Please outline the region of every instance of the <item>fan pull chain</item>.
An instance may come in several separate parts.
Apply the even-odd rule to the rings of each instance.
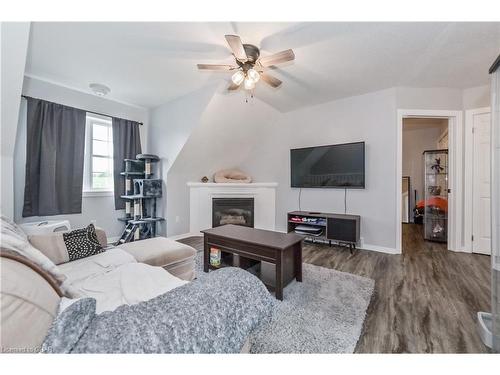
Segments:
[[[254,98],[254,94],[253,90],[250,90],[250,98],[252,99]],[[245,99],[245,103],[249,103],[248,96],[248,91],[247,91]]]

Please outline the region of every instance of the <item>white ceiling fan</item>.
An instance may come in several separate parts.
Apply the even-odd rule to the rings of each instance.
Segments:
[[[290,61],[294,60],[295,56],[292,50],[290,49],[273,54],[269,56],[261,57],[259,48],[251,44],[243,44],[239,36],[235,35],[224,35],[233,53],[235,60],[235,65],[221,64],[197,64],[198,69],[202,70],[229,71],[234,72],[232,76],[232,83],[229,85],[228,90],[238,90],[242,85],[246,90],[250,90],[254,89],[256,83],[261,79],[274,88],[280,87],[282,81],[264,72],[265,68]]]

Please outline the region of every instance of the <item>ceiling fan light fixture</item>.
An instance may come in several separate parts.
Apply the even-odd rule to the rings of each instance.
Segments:
[[[251,78],[247,77],[244,82],[244,88],[247,90],[251,90],[255,88],[255,83]]]
[[[260,75],[258,71],[253,68],[252,68],[248,70],[247,73],[248,78],[252,80],[255,84],[256,83],[259,81],[260,78]]]
[[[198,70],[227,71],[232,73],[231,82],[226,89],[230,91],[236,91],[243,86],[245,90],[250,91],[254,89],[257,83],[261,80],[266,84],[274,88],[280,87],[283,82],[266,72],[267,68],[271,69],[276,65],[295,60],[295,55],[292,49],[286,50],[262,57],[260,54],[260,48],[251,44],[243,44],[239,35],[224,35],[234,58],[234,63],[230,64],[197,64]],[[254,93],[250,93],[252,97]]]
[[[245,79],[245,75],[243,71],[239,70],[237,72],[232,75],[232,82],[236,85],[240,85]]]

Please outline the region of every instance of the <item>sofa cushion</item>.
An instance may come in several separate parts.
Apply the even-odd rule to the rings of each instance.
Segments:
[[[100,313],[104,311],[111,311],[124,304],[130,305],[151,299],[172,289],[187,283],[172,275],[161,268],[137,262],[132,255],[119,248],[114,248],[99,254],[60,265],[60,269],[64,272],[72,286],[82,295],[95,298],[97,302],[96,312]]]
[[[1,351],[6,352],[38,352],[43,341],[51,325],[57,314],[60,298],[57,291],[53,287],[41,274],[25,264],[12,259],[0,257],[1,277],[1,325],[2,329],[1,340]]]
[[[170,266],[188,259],[194,259],[196,252],[194,248],[176,241],[163,237],[155,237],[149,239],[131,242],[119,245],[119,247],[133,256],[139,262],[154,266],[165,267]]]
[[[63,237],[62,233],[53,233],[55,234],[37,235],[32,235],[28,236],[29,241],[33,246],[39,250],[49,258],[54,264],[58,264],[65,263],[69,261],[69,257]]]
[[[194,280],[196,275],[195,268],[195,259],[189,258],[174,264],[172,264],[163,268],[169,272],[169,273],[183,280],[190,281]]]
[[[116,248],[112,248],[96,255],[61,264],[59,267],[71,284],[82,282],[95,275],[105,274],[123,265],[137,262],[133,256],[123,250]]]

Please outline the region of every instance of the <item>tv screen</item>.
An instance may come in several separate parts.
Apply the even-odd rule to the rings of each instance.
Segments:
[[[364,142],[353,143],[294,149],[291,150],[291,187],[312,188],[365,188],[365,146]]]

